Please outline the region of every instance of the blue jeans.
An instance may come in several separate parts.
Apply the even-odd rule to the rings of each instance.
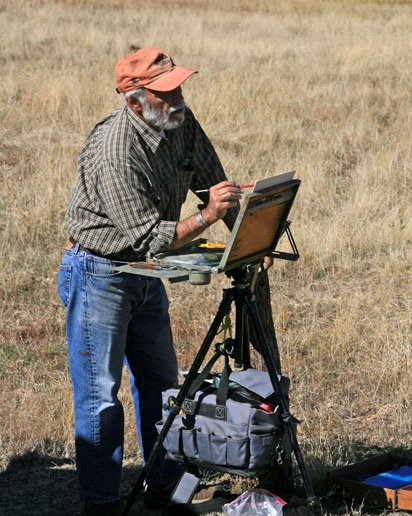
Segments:
[[[155,423],[162,418],[161,391],[177,384],[177,361],[173,345],[168,308],[168,299],[161,280],[133,274],[120,273],[114,270],[115,262],[95,256],[82,250],[77,245],[64,254],[59,273],[59,295],[67,310],[66,327],[70,368],[73,387],[76,451],[76,458],[81,500],[102,503],[118,500],[123,454],[124,428],[123,408],[118,398],[124,362],[131,372],[130,380],[137,428],[144,462],[146,461],[157,437]],[[166,484],[178,478],[178,465],[172,461],[165,460],[163,448],[146,479],[148,484]]]

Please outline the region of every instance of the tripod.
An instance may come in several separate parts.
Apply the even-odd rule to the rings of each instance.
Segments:
[[[235,360],[235,365],[246,368],[250,367],[249,338],[249,321],[252,323],[271,382],[279,401],[281,420],[288,432],[293,451],[302,477],[308,504],[315,507],[317,502],[296,436],[295,425],[296,421],[289,412],[287,402],[282,390],[272,354],[269,347],[258,311],[255,298],[251,288],[251,279],[257,265],[244,265],[238,268],[227,271],[226,274],[233,279],[232,288],[224,289],[222,300],[214,319],[198,352],[172,407],[154,446],[128,498],[121,516],[126,516],[137,499],[148,473],[151,469],[175,418],[179,413],[190,388],[197,378],[201,367],[212,344],[224,320],[229,315],[233,302],[235,306],[236,320],[235,339],[230,339],[230,350],[226,349],[226,353]]]

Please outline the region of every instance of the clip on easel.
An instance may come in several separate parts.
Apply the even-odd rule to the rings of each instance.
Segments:
[[[224,351],[229,357],[235,359],[236,367],[250,368],[248,322],[252,323],[273,388],[278,395],[282,422],[288,433],[292,447],[302,478],[307,497],[307,503],[315,510],[319,506],[298,443],[295,430],[296,420],[289,412],[287,401],[282,391],[277,371],[257,308],[251,284],[264,257],[270,255],[277,259],[297,260],[299,256],[287,219],[301,181],[293,179],[293,172],[256,183],[254,191],[245,196],[230,237],[224,250],[216,248],[211,252],[210,247],[202,248],[195,242],[177,252],[157,257],[153,264],[157,269],[147,269],[130,266],[120,266],[117,270],[165,278],[174,272],[173,280],[189,279],[192,283],[205,284],[210,283],[210,275],[224,272],[228,277],[232,278],[232,288],[224,289],[223,297],[217,313],[177,396],[175,403],[166,420],[146,463],[143,468],[122,512],[122,516],[126,516],[137,499],[148,473],[151,469],[176,416],[180,411],[191,386],[196,379],[209,350],[225,319],[229,315],[233,302],[236,309],[236,329],[235,336]],[[275,251],[282,234],[287,234],[293,253],[286,253]],[[215,467],[217,471],[229,471],[230,468]]]

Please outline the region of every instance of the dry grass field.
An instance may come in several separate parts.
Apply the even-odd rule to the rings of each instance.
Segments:
[[[336,467],[385,451],[410,456],[412,445],[411,247],[412,243],[412,3],[391,1],[287,0],[18,0],[0,2],[1,79],[0,202],[0,375],[2,391],[0,422],[0,513],[6,516],[74,515],[79,511],[74,474],[71,393],[65,346],[64,311],[57,296],[56,275],[67,237],[63,215],[76,174],[76,160],[84,137],[96,122],[123,102],[115,92],[114,63],[133,48],[154,45],[167,49],[178,63],[201,71],[184,85],[184,96],[214,143],[229,177],[248,181],[295,169],[302,184],[291,214],[292,230],[302,257],[295,263],[278,261],[270,272],[273,311],[284,373],[292,379],[291,412],[302,421],[297,434],[318,497],[328,496],[327,473]],[[180,283],[168,286],[176,343],[181,369],[189,367],[216,310],[228,278],[215,277],[208,287]],[[121,395],[127,411],[126,480],[135,479],[139,458],[126,375]],[[367,508],[342,501],[331,507],[325,497],[325,514],[366,514]],[[185,211],[194,212],[196,201],[189,196]],[[224,237],[224,227],[218,227],[212,236]]]

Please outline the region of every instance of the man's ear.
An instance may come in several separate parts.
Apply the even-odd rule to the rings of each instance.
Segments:
[[[143,109],[141,104],[135,96],[134,95],[132,96],[127,98],[126,101],[129,106],[132,110],[133,112],[139,116],[141,116]]]
[[[126,101],[130,106],[136,104],[138,101],[135,95],[131,95],[126,98]]]

